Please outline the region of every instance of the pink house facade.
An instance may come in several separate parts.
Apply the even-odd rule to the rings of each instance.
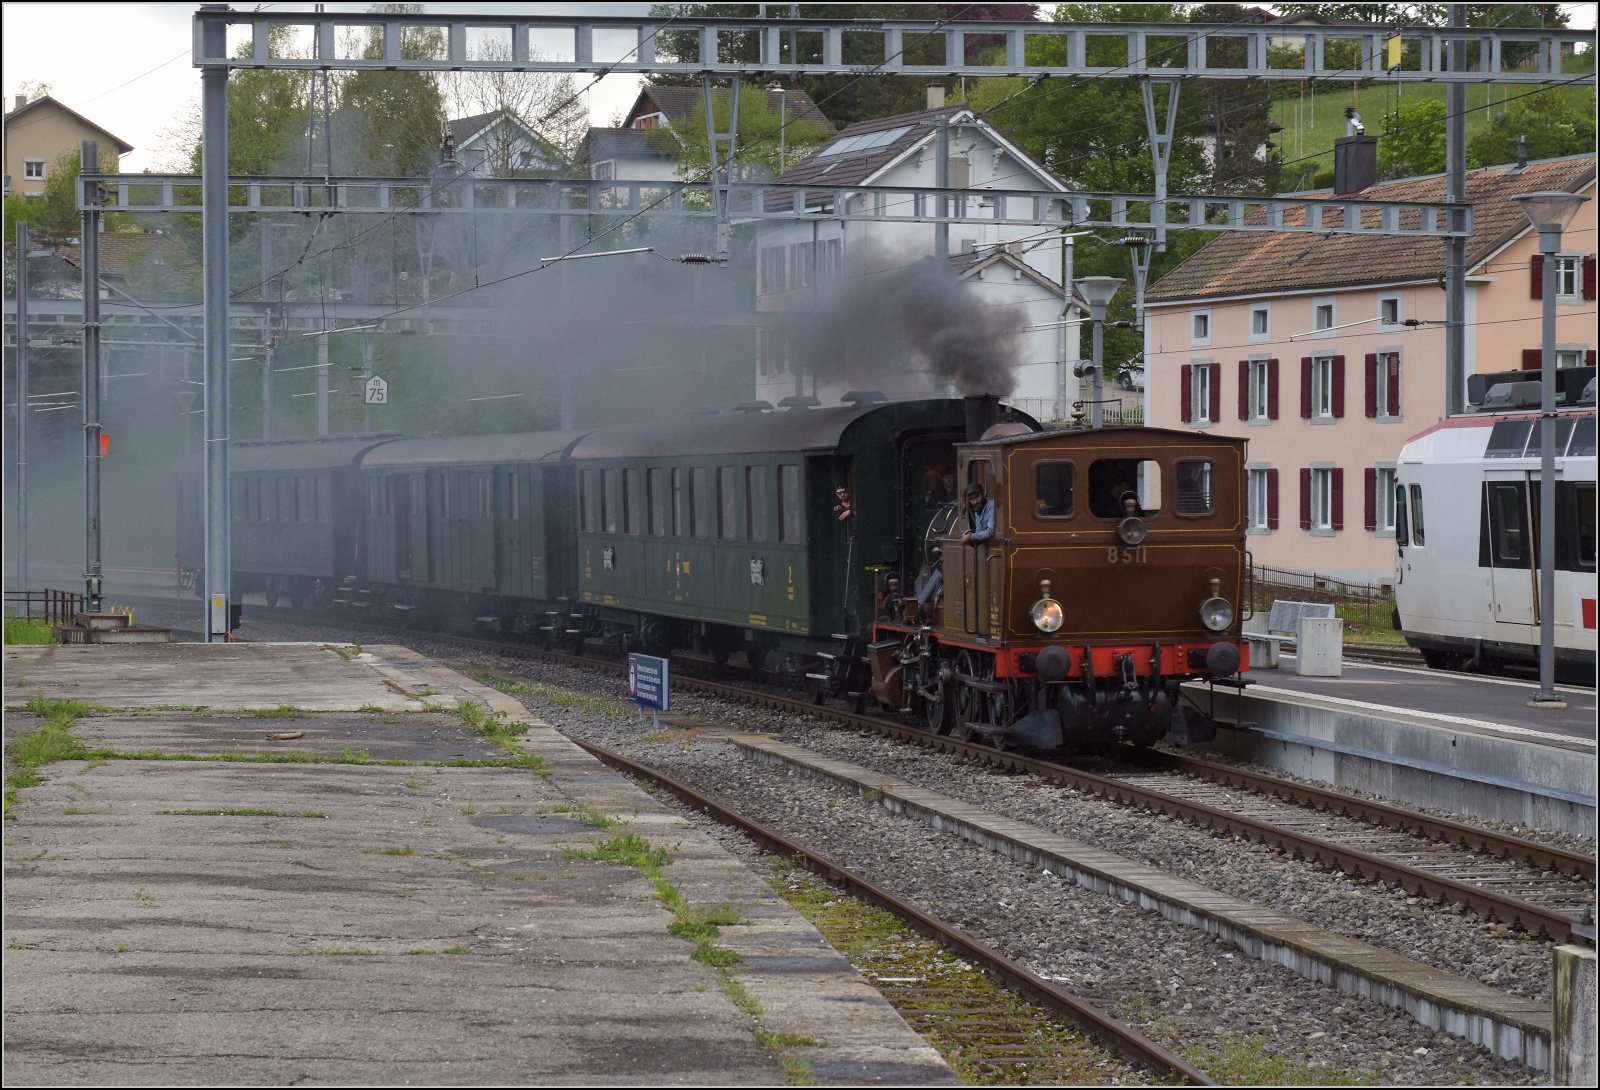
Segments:
[[[1336,581],[1387,584],[1393,580],[1393,472],[1404,441],[1444,418],[1446,411],[1444,253],[1440,241],[1292,235],[1221,235],[1152,287],[1148,296],[1146,421],[1151,426],[1194,429],[1247,438],[1250,549],[1256,565],[1324,576]],[[1539,367],[1542,290],[1556,290],[1558,366],[1593,366],[1597,347],[1595,158],[1575,157],[1473,171],[1467,192],[1474,209],[1474,237],[1468,242],[1467,341],[1465,369],[1468,374]],[[1554,269],[1546,269],[1515,194],[1550,189],[1584,192],[1591,197],[1568,228]],[[1444,179],[1432,176],[1373,185],[1359,195],[1368,199],[1441,200]]]

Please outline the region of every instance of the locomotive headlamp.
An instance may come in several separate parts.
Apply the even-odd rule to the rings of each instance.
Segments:
[[[1207,629],[1214,632],[1224,631],[1232,625],[1235,615],[1234,607],[1225,599],[1220,596],[1220,579],[1213,578],[1210,582],[1211,595],[1200,604],[1199,611],[1200,618]]]
[[[1044,633],[1053,633],[1059,630],[1064,622],[1064,611],[1060,603],[1050,597],[1051,582],[1046,579],[1040,581],[1041,598],[1031,607],[1030,617],[1036,629]]]
[[[1147,530],[1142,520],[1136,516],[1125,517],[1118,525],[1117,530],[1118,537],[1127,545],[1131,547],[1138,547],[1146,537]]]

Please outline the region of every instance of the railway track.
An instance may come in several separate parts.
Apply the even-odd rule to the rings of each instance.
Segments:
[[[902,721],[811,703],[800,697],[679,673],[676,684],[716,697],[819,718],[892,737],[993,766],[1022,772],[1127,806],[1171,816],[1223,835],[1238,836],[1346,873],[1377,880],[1438,903],[1462,905],[1480,915],[1563,943],[1576,937],[1594,942],[1594,859],[1582,855],[1472,826],[1187,756],[1153,753],[1143,755],[1156,766],[1105,773],[933,734]],[[442,633],[428,633],[363,624],[364,628],[402,638],[426,638],[476,649],[622,675],[621,664],[513,643]]]
[[[826,857],[787,838],[658,771],[595,744],[575,739],[575,743],[613,768],[661,788],[690,806],[741,832],[765,850],[788,860],[803,860],[808,869],[857,898],[887,910],[914,930],[972,963],[1049,1018],[1070,1023],[1127,1061],[1192,1085],[1218,1085],[1197,1068],[1128,1025],[1106,1014],[1094,1003],[1060,988],[957,928],[930,915]],[[989,991],[946,980],[868,973],[880,991],[919,1031],[939,1039],[943,1051],[955,1052],[967,1064],[981,1068],[1010,1067],[1048,1071],[1054,1056],[1049,1054],[1050,1036],[1029,1013],[1000,1009]],[[870,952],[855,942],[853,962],[872,960]]]

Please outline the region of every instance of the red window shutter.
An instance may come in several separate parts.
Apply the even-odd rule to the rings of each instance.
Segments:
[[[1312,385],[1313,363],[1311,357],[1303,357],[1301,363],[1301,418],[1310,419],[1312,414]]]
[[[1182,365],[1180,370],[1181,378],[1180,403],[1180,413],[1181,421],[1187,423],[1192,421],[1192,365]]]
[[[1249,420],[1250,368],[1250,360],[1240,360],[1238,370],[1238,416],[1241,421]]]
[[[1524,348],[1521,353],[1521,370],[1542,370],[1542,348]]]
[[[1585,361],[1585,366],[1592,367],[1596,366],[1597,353],[1595,349],[1586,350]]]
[[[1343,530],[1343,468],[1334,468],[1330,471],[1331,483],[1330,509],[1331,527],[1336,531]]]
[[[1276,530],[1279,526],[1279,471],[1275,469],[1267,469],[1267,525],[1269,530]]]
[[[1221,364],[1209,364],[1210,370],[1209,397],[1209,419],[1213,422],[1220,422],[1221,418],[1220,410]]]
[[[1369,467],[1364,470],[1365,499],[1364,504],[1364,528],[1370,532],[1376,530],[1377,522],[1376,518],[1377,508],[1377,468]]]
[[[1345,409],[1345,357],[1341,355],[1332,357],[1331,393],[1332,415],[1336,418],[1343,418]]]
[[[1544,254],[1535,254],[1530,259],[1530,299],[1543,299],[1543,286]]]
[[[1269,419],[1276,420],[1279,416],[1279,360],[1275,358],[1267,360],[1268,376],[1268,399],[1267,414]]]
[[[1311,471],[1308,467],[1299,470],[1300,482],[1300,524],[1302,530],[1309,530],[1311,526]]]
[[[1398,417],[1402,415],[1401,409],[1400,380],[1401,361],[1398,354],[1390,354],[1387,359],[1387,416]]]
[[[1364,367],[1365,379],[1365,415],[1369,418],[1377,417],[1377,393],[1379,357],[1376,353],[1368,353],[1365,357]]]
[[[1588,255],[1583,259],[1582,272],[1582,298],[1588,301],[1596,300],[1596,255]]]

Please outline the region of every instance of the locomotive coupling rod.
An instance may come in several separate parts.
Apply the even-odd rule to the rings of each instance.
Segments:
[[[1219,1084],[1202,1071],[1133,1028],[1040,977],[975,938],[927,914],[844,867],[793,842],[663,774],[602,747],[576,738],[571,740],[604,763],[624,773],[657,784],[686,803],[741,831],[771,853],[805,861],[808,868],[845,887],[847,891],[902,918],[916,931],[974,961],[1029,1000],[1074,1023],[1111,1050],[1132,1062],[1179,1076],[1192,1086],[1215,1086]]]

